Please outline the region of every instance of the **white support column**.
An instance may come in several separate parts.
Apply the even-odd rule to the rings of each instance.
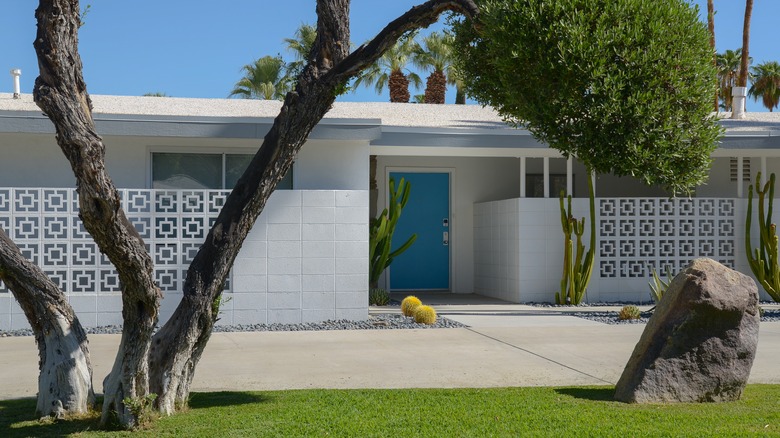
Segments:
[[[743,157],[739,156],[737,159],[737,197],[742,199],[743,195]]]
[[[761,169],[762,181],[767,181],[769,176],[767,173],[767,157],[762,155],[761,160]]]
[[[544,189],[543,193],[545,198],[550,198],[550,192],[549,183],[550,179],[549,162],[549,157],[543,157],[543,179]]]
[[[567,195],[574,196],[573,189],[573,160],[570,155],[567,159]]]
[[[526,157],[520,157],[520,197],[522,198],[526,197]]]

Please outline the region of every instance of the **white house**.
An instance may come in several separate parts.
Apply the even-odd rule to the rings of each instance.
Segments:
[[[508,127],[491,109],[472,106],[371,103],[338,103],[313,131],[281,189],[276,191],[238,257],[225,293],[232,298],[223,306],[220,324],[322,321],[328,319],[360,319],[367,318],[368,218],[373,214],[369,194],[371,168],[375,166],[379,207],[386,205],[388,179],[404,177],[412,183],[412,195],[395,235],[400,240],[415,232],[419,238],[409,251],[396,259],[381,284],[392,290],[438,290],[451,293],[478,293],[516,302],[551,301],[559,285],[563,248],[557,197],[560,188],[574,194],[577,216],[587,216],[585,167],[538,143],[527,131]],[[180,297],[183,273],[220,205],[269,128],[281,105],[274,101],[93,96],[97,128],[106,143],[108,169],[123,195],[126,211],[152,252],[159,284],[165,293],[161,317],[167,319]],[[710,181],[690,199],[669,199],[666,193],[633,180],[604,174],[595,177],[599,228],[595,273],[587,296],[590,301],[647,301],[650,269],[680,268],[693,257],[707,255],[747,273],[743,247],[745,198],[749,180],[756,172],[780,170],[780,119],[771,114],[750,113],[745,121],[723,120],[727,133],[715,155]],[[0,224],[27,256],[38,263],[62,286],[86,327],[122,323],[116,274],[78,222],[73,176],[53,137],[53,126],[27,95],[0,94]],[[23,313],[0,282],[0,330],[27,326]]]

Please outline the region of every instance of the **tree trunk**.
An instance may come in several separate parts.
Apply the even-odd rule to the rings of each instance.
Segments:
[[[92,383],[92,371],[86,334],[63,293],[41,270],[38,266],[28,261],[1,228],[0,230],[0,278],[10,289],[23,310],[32,328],[39,351],[39,371],[37,404],[36,411],[38,415],[60,418],[66,415],[84,413],[96,403]]]
[[[410,99],[409,85],[409,81],[405,75],[399,70],[393,70],[388,80],[388,85],[390,97],[390,102],[395,103],[408,103]]]
[[[144,397],[148,392],[148,353],[152,332],[157,322],[161,294],[154,281],[152,261],[139,235],[127,219],[121,207],[119,195],[105,168],[105,148],[95,129],[91,111],[91,102],[83,79],[81,60],[77,50],[80,13],[78,0],[41,0],[37,10],[38,30],[34,46],[38,56],[40,75],[36,80],[33,94],[36,104],[45,112],[55,125],[57,143],[69,161],[76,180],[81,220],[101,250],[116,267],[122,287],[123,315],[123,330],[121,347],[111,374],[104,383],[103,423],[107,421],[112,411],[116,412],[120,424],[131,428],[136,421],[124,404],[122,399]]]
[[[471,0],[455,1],[430,1],[409,11],[391,23],[370,42],[360,47],[348,56],[349,40],[349,2],[342,0],[318,0],[317,5],[317,39],[312,50],[313,59],[305,68],[294,91],[288,94],[281,110],[261,147],[231,193],[203,245],[194,259],[186,276],[183,298],[171,318],[154,337],[150,355],[151,391],[159,395],[157,400],[159,411],[169,414],[186,405],[195,368],[210,336],[218,311],[216,307],[222,292],[222,286],[241,245],[277,184],[292,164],[297,153],[314,127],[329,110],[338,93],[348,81],[374,62],[403,35],[409,30],[431,25],[445,10],[455,10],[473,16],[478,9]]]
[[[749,56],[750,23],[751,19],[753,4],[753,0],[746,0],[746,4],[743,29],[743,41],[739,72],[736,83],[736,87],[747,87]],[[737,95],[732,88],[732,112],[731,119],[741,119],[745,118],[746,97],[743,90]]]
[[[436,104],[445,104],[445,99],[447,83],[446,77],[441,70],[436,70],[430,74],[426,81],[425,98],[425,103]]]
[[[749,53],[750,31],[750,25],[753,6],[753,0],[746,0],[746,4],[743,28],[743,37],[741,59],[739,75],[737,81],[737,86],[742,87],[746,87],[747,83],[749,63]]]
[[[455,104],[464,105],[466,102],[466,97],[465,92],[462,87],[457,87],[456,89],[456,93]]]
[[[717,55],[715,38],[714,19],[715,14],[713,0],[707,0],[708,16],[707,14],[708,22],[708,29],[710,36],[710,46],[712,50],[713,54],[713,64],[717,69]],[[716,114],[719,110],[719,103],[718,88],[716,87],[714,99],[714,111]]]
[[[299,77],[295,91],[288,93],[282,108],[259,150],[231,193],[187,273],[182,299],[170,320],[151,338],[159,310],[160,292],[154,282],[152,262],[142,240],[125,216],[116,190],[105,169],[103,143],[95,130],[90,101],[82,75],[81,61],[77,49],[79,18],[78,0],[41,0],[36,13],[38,32],[34,45],[38,56],[40,71],[34,90],[35,101],[54,123],[60,148],[68,159],[77,181],[81,219],[101,250],[116,267],[122,286],[124,326],[121,343],[112,371],[104,381],[103,422],[114,409],[121,424],[131,428],[136,420],[122,401],[125,397],[140,399],[151,393],[157,393],[157,405],[161,412],[169,413],[186,404],[194,371],[212,331],[224,282],[245,238],[277,184],[291,166],[296,154],[316,124],[320,121],[349,80],[373,63],[405,33],[435,23],[444,11],[457,11],[473,17],[479,11],[472,0],[432,0],[413,8],[389,24],[372,40],[349,55],[349,0],[317,0],[317,36],[309,63]],[[47,318],[37,308],[27,319]],[[25,283],[33,277],[22,276]]]

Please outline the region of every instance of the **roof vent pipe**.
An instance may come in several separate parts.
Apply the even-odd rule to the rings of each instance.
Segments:
[[[13,97],[14,99],[18,99],[21,97],[20,92],[20,82],[21,70],[19,69],[12,69],[10,72],[14,79],[14,90]]]

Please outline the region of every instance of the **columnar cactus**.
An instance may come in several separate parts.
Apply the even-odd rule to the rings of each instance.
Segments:
[[[403,207],[407,204],[411,186],[401,178],[396,191],[394,179],[390,178],[389,183],[389,192],[390,198],[389,209],[384,209],[378,217],[370,220],[369,241],[369,258],[370,262],[369,283],[372,288],[376,288],[381,274],[392,263],[393,259],[409,248],[418,237],[414,233],[408,240],[395,250],[391,251],[392,240],[395,227],[401,215]]]
[[[590,213],[590,248],[586,254],[582,239],[585,228],[585,217],[578,221],[571,215],[572,201],[570,194],[568,198],[568,209],[564,204],[564,192],[561,191],[560,198],[561,222],[564,235],[564,251],[563,272],[559,291],[556,295],[556,304],[579,304],[586,292],[590,279],[594,262],[594,250],[596,246],[596,225],[594,193],[592,179],[588,176],[589,201]],[[572,234],[576,234],[576,253],[572,240]]]
[[[757,172],[755,190],[758,196],[759,248],[752,249],[751,236],[753,185],[749,185],[749,191],[747,211],[745,240],[748,262],[753,273],[764,289],[776,302],[780,302],[780,268],[778,264],[778,237],[776,233],[776,226],[772,221],[772,216],[774,193],[775,173],[771,174],[768,182],[761,186],[761,173]],[[768,194],[768,207],[765,213],[764,202]]]

